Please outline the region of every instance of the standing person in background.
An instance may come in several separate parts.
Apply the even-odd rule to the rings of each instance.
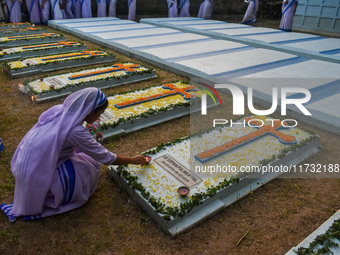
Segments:
[[[116,17],[116,6],[117,0],[109,0],[109,11],[108,16],[111,17]]]
[[[298,0],[283,0],[282,12],[282,16],[279,29],[288,32],[292,32],[293,18],[295,14],[298,3]]]
[[[66,18],[65,9],[61,9],[63,8],[63,2],[61,5],[59,1],[60,0],[50,0],[51,6],[51,11],[53,20],[64,19]],[[64,4],[66,9],[66,2],[65,4]]]
[[[241,24],[246,24],[251,25],[249,24],[254,24],[256,20],[256,13],[258,9],[259,3],[259,1],[257,0],[248,0],[248,6],[246,12],[242,21]]]
[[[213,10],[213,0],[205,0],[205,1],[201,3],[200,7],[197,18],[210,19],[212,18]]]
[[[106,0],[97,0],[97,17],[105,17],[107,16],[106,12],[107,6]]]
[[[81,10],[81,0],[71,0],[73,1],[74,10],[73,14],[75,19],[76,18],[80,18],[82,17]]]
[[[5,13],[4,6],[7,8],[6,4],[3,3],[5,2],[0,2],[0,21],[5,21],[6,23],[6,18]]]
[[[91,18],[92,16],[91,4],[91,0],[81,0],[82,19],[83,18]]]
[[[22,21],[21,6],[21,0],[6,0],[6,2],[9,12],[9,18],[11,23],[17,23]]]
[[[48,21],[50,17],[50,8],[51,10],[50,4],[50,0],[39,0],[40,7],[41,21],[42,24],[47,24]]]
[[[136,12],[136,0],[128,0],[128,8],[129,6],[128,19],[131,20],[135,20]]]
[[[41,13],[39,0],[26,0],[26,4],[29,12],[30,18],[30,23],[35,24],[40,24],[41,22]]]
[[[7,0],[1,0],[1,2],[3,9],[4,18],[5,22],[11,22],[8,20],[10,20],[8,7],[6,1]]]
[[[182,17],[190,17],[189,6],[190,8],[190,0],[179,0],[179,4],[178,8],[180,9],[180,13],[179,16]]]
[[[68,2],[66,2],[66,7],[65,11],[66,17],[67,19],[71,19],[74,18],[74,4],[73,0],[64,0]]]
[[[0,152],[3,150],[4,146],[3,147],[3,143],[0,136]]]
[[[168,10],[168,17],[178,17],[177,1],[178,0],[167,0]]]

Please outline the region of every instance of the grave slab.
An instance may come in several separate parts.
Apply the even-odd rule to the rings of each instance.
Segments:
[[[23,58],[38,56],[50,55],[51,54],[71,52],[78,51],[82,51],[87,49],[86,45],[78,42],[72,41],[61,41],[53,43],[38,44],[27,46],[16,47],[4,49],[0,50],[0,61],[5,61]]]
[[[201,58],[193,60],[189,60],[179,61],[175,63],[192,68],[206,73],[210,75],[219,76],[225,75],[229,72],[237,70],[266,64],[271,65],[276,62],[280,61],[283,62],[295,58],[294,55],[263,49],[253,49],[245,51],[234,52],[227,54],[220,54],[215,56],[207,57],[202,56]],[[247,55],[247,61],[244,61],[244,56]]]
[[[148,27],[144,29],[142,28],[137,29],[133,29],[133,36],[132,34],[131,36],[131,31],[132,29],[128,28],[129,29],[124,29],[123,26],[118,26],[116,30],[107,31],[103,32],[92,32],[92,34],[94,34],[104,39],[109,40],[118,40],[138,38],[138,39],[154,35],[154,36],[167,35],[171,34],[169,35],[177,34],[178,32],[179,31],[174,31],[170,29],[164,28]]]
[[[84,32],[97,34],[98,33],[113,32],[126,31],[137,30],[136,33],[139,30],[144,32],[146,30],[152,28],[158,28],[150,25],[144,24],[141,27],[139,23],[129,22],[119,23],[115,22],[115,23],[108,25],[98,26],[89,26],[76,28],[80,31],[84,31]]]
[[[30,75],[63,69],[68,68],[79,67],[93,64],[106,63],[110,62],[115,61],[115,57],[107,52],[99,50],[97,51],[90,51],[86,50],[86,51],[75,52],[71,52],[62,54],[49,55],[40,57],[32,58],[28,58],[16,61],[8,62],[4,63],[3,66],[4,71],[8,73],[11,78],[15,78],[24,77]]]
[[[0,25],[0,30],[12,28],[23,28],[33,26],[35,26],[30,23],[26,22],[23,22],[19,23],[4,23]]]
[[[158,47],[152,48],[141,50],[141,51],[155,56],[170,62],[177,62],[181,60],[194,59],[211,55],[217,55],[234,51],[254,49],[254,48],[246,46],[243,44],[232,42],[219,40],[215,40],[211,41],[207,40],[207,41],[188,43],[190,44],[182,44],[164,47],[163,46],[161,52]]]
[[[117,64],[94,68],[89,68],[75,72],[71,72],[55,75],[43,77],[36,79],[26,80],[21,84],[19,86],[19,90],[31,98],[34,103],[44,102],[45,101],[68,95],[76,91],[90,86],[99,88],[100,89],[108,88],[145,80],[157,77],[156,75],[155,70],[133,63],[115,63]]]
[[[33,34],[40,33],[48,33],[48,31],[43,28],[39,27],[27,27],[25,28],[12,28],[4,29],[0,30],[0,37],[6,36],[21,35]]]
[[[139,38],[123,39],[119,39],[119,43],[124,45],[125,46],[130,48],[139,50],[148,48],[159,47],[157,46],[173,43],[177,43],[179,44],[183,42],[195,40],[205,39],[207,38],[199,35],[195,35],[183,33],[178,33],[177,31],[173,31],[170,35],[166,34],[161,36],[151,35],[146,39],[142,40]],[[112,41],[116,41],[113,38]]]
[[[99,18],[73,19],[53,20],[53,26],[57,29],[62,29],[68,28],[69,33],[70,32],[74,29],[79,29],[87,27],[90,28],[98,27],[103,26],[113,26],[117,24],[121,24],[125,23],[126,24],[131,23],[132,25],[132,22],[126,20],[122,20],[117,18],[109,17],[102,17],[104,18]],[[52,23],[48,24],[51,25]],[[68,30],[63,30],[66,31]]]
[[[46,43],[62,41],[66,40],[64,36],[60,34],[54,33],[38,33],[36,34],[24,35],[20,36],[18,35],[16,36],[0,37],[0,47],[2,48],[6,48],[18,46],[23,46],[35,44],[40,43]]]
[[[340,47],[339,39],[333,38],[324,38],[326,39],[311,41],[305,41],[288,43],[285,45],[289,46],[313,51],[318,52],[322,54],[328,54],[330,55],[339,53]]]
[[[295,139],[295,145],[283,144],[275,137],[268,135],[248,142],[231,151],[227,151],[214,158],[207,163],[202,163],[196,160],[196,156],[210,149],[224,141],[231,143],[254,133],[254,127],[243,127],[235,128],[229,126],[221,128],[217,128],[189,137],[177,140],[167,144],[159,146],[143,153],[152,156],[152,161],[145,166],[130,165],[117,167],[110,165],[108,172],[132,197],[147,213],[165,233],[175,236],[187,230],[273,179],[279,176],[279,172],[265,172],[260,173],[250,172],[245,174],[240,172],[243,167],[256,165],[260,166],[284,167],[288,169],[291,164],[296,164],[311,156],[318,151],[319,137],[309,131],[298,129],[285,129],[280,131],[284,135]],[[189,188],[190,193],[184,196],[177,193],[178,188],[183,186]],[[225,171],[205,171],[216,165],[225,166]],[[260,164],[267,158],[272,158],[265,164]],[[293,146],[297,150],[291,151],[289,146]],[[277,154],[281,154],[280,158],[274,159]],[[246,159],[240,156],[248,155]]]
[[[198,87],[189,85],[184,82],[179,81],[161,85],[122,94],[107,95],[109,105],[105,112],[101,115],[99,126],[104,138],[122,135],[167,121],[190,114],[190,112],[198,112],[201,110],[200,97],[203,92]],[[208,108],[216,105],[212,100],[208,100]]]

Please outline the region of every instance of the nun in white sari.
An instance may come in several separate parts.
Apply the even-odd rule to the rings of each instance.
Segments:
[[[116,8],[117,0],[110,0],[109,3],[109,9],[108,16],[111,17],[116,17]]]
[[[178,17],[177,1],[178,0],[167,0],[168,10],[168,17]]]
[[[293,18],[295,14],[298,3],[298,1],[296,0],[285,0],[283,1],[282,12],[282,16],[279,29],[283,31],[290,32],[292,31],[293,22]]]
[[[254,24],[256,20],[256,13],[258,9],[259,1],[257,0],[249,0],[248,3],[248,7],[245,14],[243,19],[241,23],[244,24]]]
[[[201,3],[198,15],[198,18],[209,19],[213,18],[212,17],[213,9],[213,0],[205,0],[205,1]]]
[[[66,19],[66,15],[65,10],[60,8],[60,4],[59,0],[50,0],[51,6],[51,10],[53,19],[55,20],[62,19]]]
[[[182,17],[190,17],[189,6],[190,8],[190,0],[179,0],[179,6],[178,6],[180,10],[180,12],[179,16]]]
[[[136,12],[136,0],[128,0],[128,8],[129,6],[128,19],[131,20],[135,20]]]
[[[91,18],[92,16],[91,4],[91,0],[81,0],[82,14],[82,18]]]

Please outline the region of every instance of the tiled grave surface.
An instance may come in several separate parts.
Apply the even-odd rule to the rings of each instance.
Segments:
[[[238,78],[238,85],[245,85],[239,78],[259,78],[274,79],[287,78],[302,79],[296,82],[301,87],[308,89],[313,89],[311,83],[302,81],[303,79],[312,78],[318,79],[320,83],[315,91],[311,91],[314,96],[307,108],[316,113],[311,117],[305,117],[299,110],[293,109],[291,114],[301,118],[307,122],[337,133],[340,133],[340,119],[338,115],[337,101],[340,96],[340,87],[337,81],[340,77],[340,44],[340,40],[301,33],[287,33],[271,29],[234,24],[218,21],[193,18],[175,18],[141,19],[142,23],[105,17],[79,20],[56,20],[48,22],[50,26],[72,33],[105,46],[113,48],[133,57],[138,58],[165,69],[194,78],[200,78],[209,84],[224,83],[231,79]],[[259,104],[266,101],[271,91],[268,87],[254,86]],[[333,79],[334,85],[329,85],[327,81],[321,82],[320,79]],[[273,82],[271,86],[285,86],[284,82],[280,84]],[[327,90],[328,85],[332,87],[331,94]]]
[[[159,19],[143,19],[139,22],[146,24],[154,25],[160,27],[167,27],[179,30],[185,32],[189,32],[209,36],[218,39],[231,40],[251,45],[279,50],[294,54],[300,54],[303,56],[313,56],[316,58],[325,59],[331,61],[340,62],[340,56],[338,55],[340,50],[340,39],[327,38],[310,34],[300,33],[289,33],[274,29],[268,28],[255,27],[241,24],[228,23],[220,21],[206,20],[192,18],[184,19],[186,18],[177,19]]]

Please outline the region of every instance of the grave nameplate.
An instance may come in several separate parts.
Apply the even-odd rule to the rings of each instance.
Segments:
[[[189,188],[201,182],[202,180],[196,176],[187,168],[177,161],[172,157],[168,154],[166,154],[162,156],[155,159],[154,160],[154,161],[173,176],[182,183]]]

